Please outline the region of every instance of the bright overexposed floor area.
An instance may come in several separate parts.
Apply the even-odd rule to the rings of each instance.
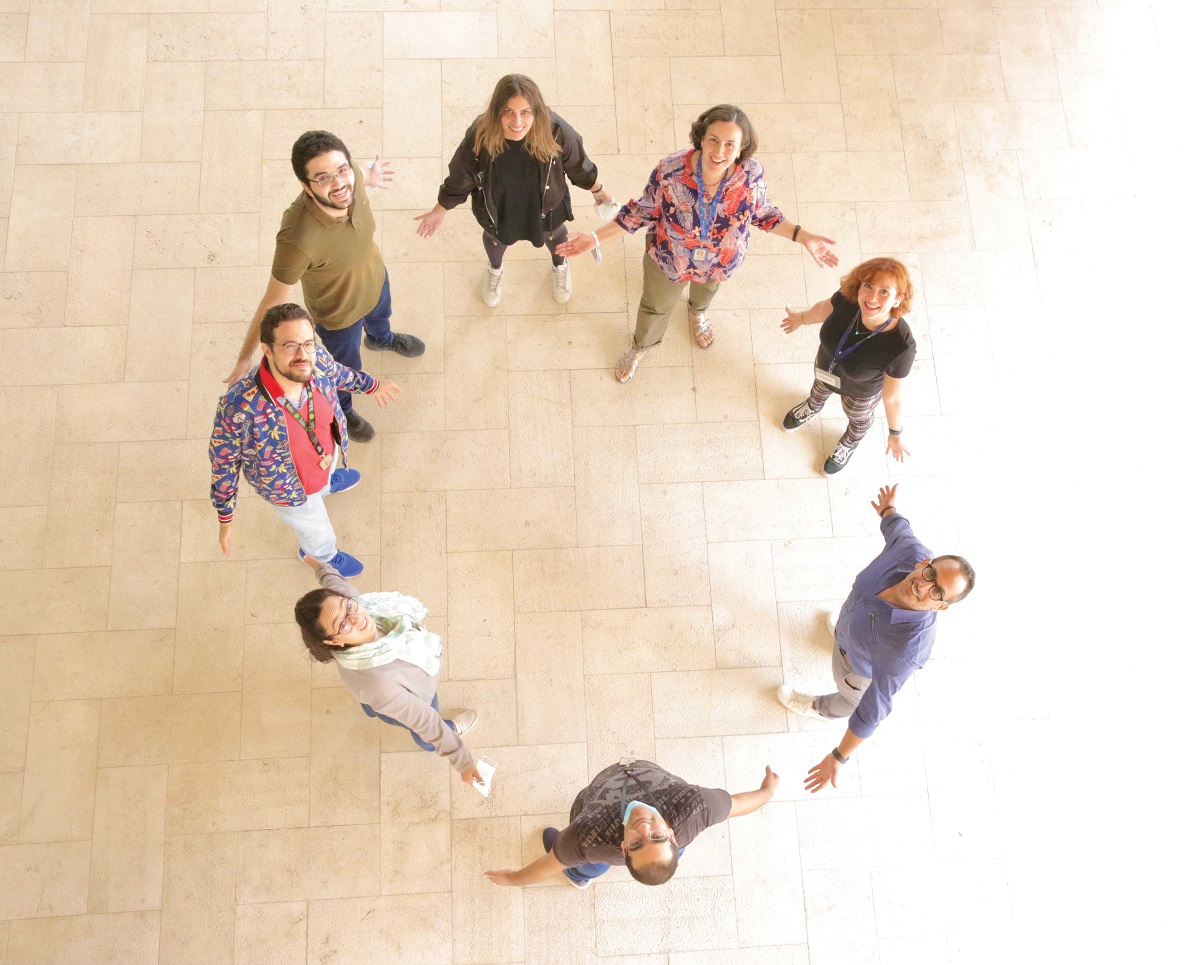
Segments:
[[[1014,608],[1013,584],[1042,574],[1022,555],[1031,540],[1001,494],[1016,476],[1011,419],[1056,421],[1046,403],[1022,397],[1030,333],[1050,328],[1087,244],[1116,213],[1137,212],[1154,137],[1171,111],[1172,8],[1130,0],[0,0],[0,507],[0,962],[255,965],[309,963],[514,963],[946,965],[1023,961],[1048,909],[1056,909],[1043,818],[1056,759],[1054,686],[1039,671],[1037,622]],[[206,453],[214,406],[266,281],[280,215],[299,189],[287,159],[295,136],[314,127],[339,133],[359,159],[391,158],[397,179],[373,201],[395,300],[394,328],[427,341],[419,360],[365,353],[367,369],[398,380],[406,394],[386,412],[360,403],[380,434],[349,454],[364,483],[330,502],[341,545],[367,563],[360,585],[418,595],[447,646],[440,704],[480,711],[468,745],[499,762],[494,794],[485,801],[403,732],[366,717],[330,667],[311,664],[290,619],[293,601],[315,584],[288,531],[244,483],[231,559],[220,556]],[[656,160],[685,145],[690,120],[717,101],[740,104],[756,125],[771,198],[791,218],[836,240],[843,269],[878,254],[898,255],[914,272],[917,360],[904,389],[907,464],[886,460],[882,418],[843,474],[820,471],[845,422],[835,401],[817,422],[786,436],[778,422],[809,386],[816,331],[781,334],[782,309],[828,298],[839,278],[783,239],[754,232],[747,261],[714,301],[715,345],[694,348],[680,302],[665,340],[624,387],[612,378],[641,297],[641,234],[574,261],[574,299],[554,303],[545,251],[514,247],[497,309],[483,307],[480,230],[464,205],[431,241],[418,238],[412,216],[432,206],[450,154],[504,72],[528,73],[581,136],[618,202],[639,195]],[[940,619],[934,655],[833,788],[807,795],[803,775],[836,742],[842,727],[788,715],[773,694],[780,681],[831,689],[823,616],[882,545],[869,500],[888,481],[923,541],[975,563],[979,590]],[[540,828],[564,823],[575,792],[620,756],[648,757],[697,784],[751,791],[769,763],[783,779],[768,807],[703,833],[666,887],[644,888],[617,867],[583,893],[560,878],[521,890],[490,885],[483,870],[517,867],[541,854]],[[575,190],[576,229],[598,224],[586,192]]]

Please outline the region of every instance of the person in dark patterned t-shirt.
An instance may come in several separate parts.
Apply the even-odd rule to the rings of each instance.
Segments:
[[[622,860],[636,881],[649,885],[663,884],[673,876],[681,853],[705,828],[759,809],[772,798],[780,777],[767,766],[761,788],[736,794],[692,785],[648,760],[624,760],[601,771],[576,797],[570,812],[570,824],[561,831],[548,827],[542,832],[546,855],[517,871],[497,870],[484,872],[488,879],[499,885],[521,885],[539,882],[561,871],[576,888],[585,889],[614,863]]]

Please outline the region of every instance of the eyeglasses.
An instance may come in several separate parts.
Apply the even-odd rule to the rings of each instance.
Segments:
[[[936,583],[937,574],[932,564],[925,566],[921,573],[921,579],[933,585],[929,593],[930,598],[937,602],[944,602],[945,598],[945,591]]]
[[[294,357],[298,355],[302,352],[308,355],[315,355],[316,349],[316,340],[309,340],[302,343],[290,341],[278,346],[286,355]]]
[[[628,830],[632,837],[627,844],[627,850],[631,853],[640,849],[649,843],[662,843],[670,840],[670,830],[663,828],[656,828],[651,830],[648,836],[643,836],[641,832],[631,829]]]
[[[336,180],[348,181],[350,179],[352,170],[349,164],[343,164],[333,174],[323,173],[314,178],[307,179],[310,183],[314,183],[322,187],[328,186]]]
[[[346,612],[345,616],[338,625],[336,632],[333,636],[349,633],[353,628],[353,621],[360,608],[358,604],[353,600],[347,598]]]

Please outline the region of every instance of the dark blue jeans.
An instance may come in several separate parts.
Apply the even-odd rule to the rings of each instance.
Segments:
[[[413,731],[405,725],[387,716],[378,713],[368,705],[360,704],[367,716],[378,719],[388,724],[400,727],[409,731],[412,738],[419,748],[426,751],[435,751],[435,746],[424,741]],[[439,710],[438,698],[435,693],[431,706],[435,711]],[[451,721],[443,719],[444,723],[453,728]]]
[[[392,309],[389,279],[385,269],[385,277],[377,305],[366,316],[345,329],[331,330],[317,324],[316,330],[329,353],[335,360],[352,369],[362,371],[361,349],[363,330],[374,340],[387,343],[392,337],[390,322]],[[338,400],[344,412],[349,412],[353,406],[351,393],[338,391]]]

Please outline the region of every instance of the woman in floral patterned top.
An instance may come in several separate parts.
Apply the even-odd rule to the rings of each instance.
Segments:
[[[654,168],[642,197],[623,206],[614,220],[592,233],[572,233],[557,252],[570,257],[595,249],[604,241],[649,225],[646,254],[643,260],[644,283],[633,344],[616,365],[616,379],[624,383],[632,377],[646,350],[660,342],[683,286],[689,284],[688,307],[697,346],[709,348],[715,336],[705,314],[722,281],[730,277],[745,257],[751,225],[803,244],[818,263],[832,267],[838,264],[831,239],[812,234],[789,220],[769,201],[762,164],[752,158],[758,143],[749,119],[739,107],[722,103],[702,113],[691,129],[692,148],[669,155]]]

